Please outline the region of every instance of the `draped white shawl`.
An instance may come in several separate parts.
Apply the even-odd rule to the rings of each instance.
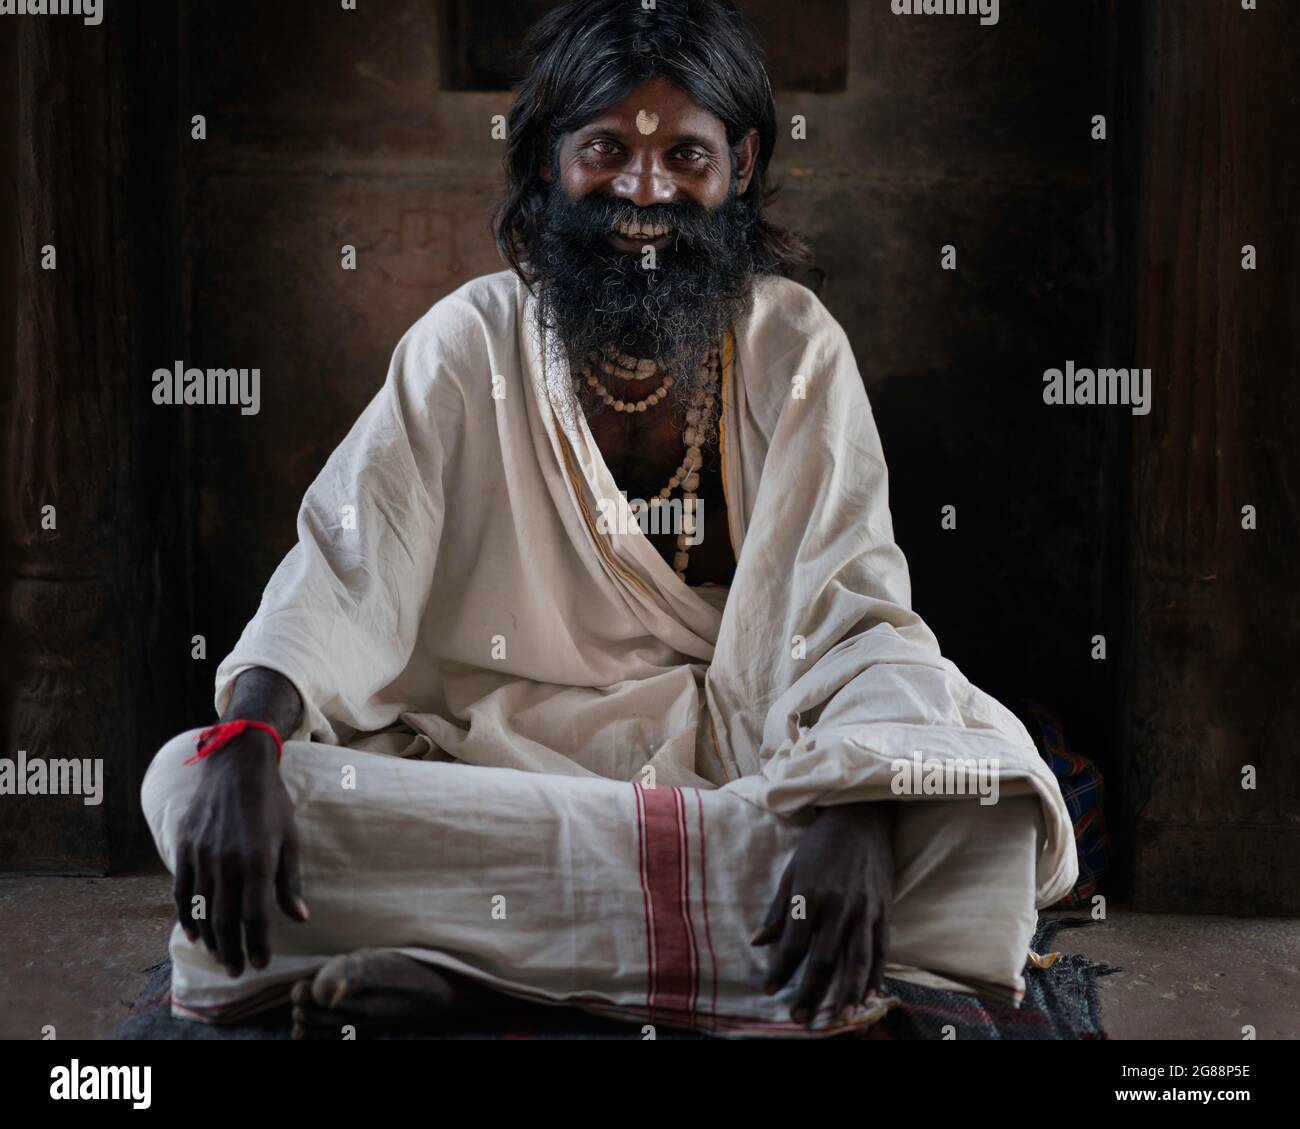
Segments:
[[[724,608],[681,581],[643,534],[599,531],[600,500],[626,506],[581,413],[555,412],[567,374],[547,364],[533,325],[532,295],[511,272],[476,279],[440,301],[401,339],[384,384],[306,493],[297,522],[298,539],[267,585],[260,607],[217,673],[216,703],[224,711],[235,675],[254,664],[282,672],[303,695],[304,717],[292,737],[568,776],[603,776],[677,786],[729,788],[762,808],[786,815],[811,806],[894,798],[895,760],[988,761],[1004,795],[1038,794],[1047,831],[1036,869],[1040,907],[1066,894],[1078,875],[1072,829],[1057,783],[1014,714],[966,681],[910,606],[908,566],[892,535],[885,462],[872,414],[846,334],[814,294],[788,279],[763,278],[725,347],[721,452],[737,572]]]

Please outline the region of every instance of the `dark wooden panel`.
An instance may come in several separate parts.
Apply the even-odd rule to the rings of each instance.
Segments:
[[[0,833],[0,867],[80,872],[122,868],[143,857],[146,834],[138,803],[139,780],[154,749],[184,716],[182,649],[166,652],[165,625],[175,621],[187,597],[180,432],[151,404],[149,370],[175,352],[179,326],[174,211],[174,22],[167,13],[147,20],[136,6],[92,33],[70,18],[17,22],[19,134],[17,235],[20,300],[6,479],[16,552],[9,604],[22,641],[15,662],[20,672],[5,734],[5,756],[103,762],[103,803],[87,805],[81,795],[4,797]],[[41,247],[56,248],[57,270],[41,269]],[[52,528],[42,522],[45,506],[55,507]]]
[[[1131,780],[1136,822],[1135,890],[1140,905],[1237,913],[1300,913],[1300,855],[1289,846],[1300,818],[1300,774],[1295,767],[1300,698],[1296,695],[1300,593],[1292,574],[1300,552],[1300,322],[1300,279],[1294,267],[1300,247],[1300,157],[1292,140],[1300,134],[1300,104],[1280,92],[1293,91],[1300,64],[1300,7],[1275,5],[1244,12],[1237,0],[1211,0],[1199,5],[1158,5],[1149,24],[1149,171],[1145,199],[1139,338],[1145,364],[1153,366],[1155,409],[1134,432],[1138,636]],[[1259,270],[1242,271],[1241,246],[1258,247]],[[1242,529],[1242,506],[1257,507],[1259,529]],[[1257,772],[1257,788],[1242,788],[1244,767]]]

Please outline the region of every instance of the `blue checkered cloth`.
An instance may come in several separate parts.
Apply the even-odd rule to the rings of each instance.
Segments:
[[[1052,908],[1076,909],[1090,907],[1090,898],[1099,891],[1110,857],[1111,846],[1104,818],[1104,782],[1101,772],[1089,759],[1075,753],[1069,748],[1060,719],[1039,702],[1024,700],[1018,713],[1034,740],[1040,754],[1057,779],[1073,825],[1079,864],[1079,877],[1074,889]]]

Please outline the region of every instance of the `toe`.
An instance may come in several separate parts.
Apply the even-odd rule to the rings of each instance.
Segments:
[[[312,980],[310,992],[312,1001],[321,1008],[329,1009],[336,1008],[345,1000],[349,993],[350,983],[356,978],[351,975],[354,965],[353,954],[345,954],[329,960],[318,972]]]

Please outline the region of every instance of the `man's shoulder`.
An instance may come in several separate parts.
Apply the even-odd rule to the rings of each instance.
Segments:
[[[424,348],[435,345],[444,351],[458,347],[470,347],[513,330],[520,301],[521,281],[511,270],[505,270],[471,279],[437,301],[408,330],[404,340],[408,347]]]
[[[435,302],[404,334],[394,349],[390,375],[413,401],[438,401],[445,412],[455,405],[509,363],[502,354],[514,343],[522,284],[512,272],[504,271],[471,279]]]
[[[841,326],[816,294],[810,289],[795,280],[775,274],[763,274],[755,281],[746,313],[737,325],[738,334],[760,338],[769,349],[778,339],[785,338],[794,343],[830,332],[837,336],[844,334]]]
[[[766,274],[756,283],[747,314],[736,323],[737,355],[749,409],[770,438],[784,409],[808,396],[834,395],[837,388],[862,390],[851,345],[842,326],[813,291],[792,279]],[[804,395],[796,401],[791,398],[791,381],[800,374],[808,381]]]

